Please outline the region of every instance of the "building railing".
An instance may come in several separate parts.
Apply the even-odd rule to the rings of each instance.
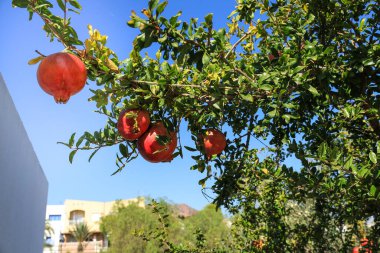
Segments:
[[[77,252],[78,242],[68,242],[64,243],[61,243],[57,246],[52,247],[50,248],[46,248],[44,249],[44,253],[65,253],[69,252],[71,253],[75,253]],[[89,242],[84,242],[82,243],[83,247],[84,248],[83,253],[98,253],[103,252],[107,250],[107,248],[103,241],[87,241]]]

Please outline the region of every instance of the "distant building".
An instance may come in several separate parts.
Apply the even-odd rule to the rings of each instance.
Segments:
[[[107,236],[102,234],[100,227],[100,223],[101,217],[105,216],[111,213],[115,204],[117,202],[126,206],[132,203],[134,203],[141,207],[145,207],[145,200],[142,198],[135,198],[133,199],[112,201],[108,202],[87,201],[79,200],[66,200],[63,205],[48,205],[46,209],[46,219],[54,231],[51,235],[46,235],[45,242],[52,246],[44,248],[44,253],[58,253],[77,252],[77,243],[71,232],[75,225],[75,224],[85,222],[88,226],[91,233],[90,237],[84,245],[84,253],[92,253],[99,252],[108,247],[108,243]]]

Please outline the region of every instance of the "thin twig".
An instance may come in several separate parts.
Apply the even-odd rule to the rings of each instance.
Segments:
[[[42,13],[40,13],[36,8],[35,10],[34,6],[30,6],[34,13],[36,13],[44,22],[49,28],[52,33],[65,47],[66,48],[70,48],[70,50],[74,51],[79,54],[80,54],[80,49],[79,51],[76,47],[69,45],[68,44],[60,34],[51,23],[51,22],[48,18],[44,17]]]
[[[64,0],[64,31],[66,29],[67,23],[67,2],[68,1]]]
[[[224,58],[227,59],[232,52],[233,51],[234,51],[237,46],[245,39],[250,35],[252,34],[249,32],[248,32],[244,34],[232,47],[227,53]]]
[[[41,51],[35,50],[35,51],[36,53],[44,57],[48,57],[40,52]]]
[[[206,86],[204,86],[193,84],[166,84],[169,86],[180,87],[184,87],[201,88],[206,88]],[[128,80],[132,83],[138,84],[155,85],[159,85],[159,83],[157,82],[148,81],[134,80]]]

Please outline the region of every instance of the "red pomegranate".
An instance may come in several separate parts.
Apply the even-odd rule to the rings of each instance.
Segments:
[[[149,114],[148,112],[144,110],[134,109],[128,109],[123,111],[122,111],[119,116],[117,126],[119,132],[125,139],[130,141],[138,139],[148,128],[150,123],[150,119]]]
[[[225,149],[226,145],[226,138],[224,134],[218,130],[214,129],[209,129],[205,131],[205,134],[203,134],[203,140],[205,152],[208,158],[211,158],[212,155],[216,155],[219,154]]]
[[[162,162],[169,162],[173,159],[172,155],[177,145],[177,137],[175,132],[169,132],[165,127],[161,121],[156,123],[152,124],[150,128],[138,139],[137,143],[137,147],[142,157],[146,160],[153,163]]]
[[[360,247],[356,246],[355,246],[352,251],[352,253],[359,253],[360,251]]]
[[[87,77],[87,72],[84,63],[75,55],[68,53],[59,52],[59,53],[52,54],[43,59],[40,64],[37,71],[37,79],[39,84],[44,91],[49,94],[52,95],[57,103],[66,103],[71,96],[79,92],[85,85]]]
[[[373,241],[370,241],[366,238],[361,238],[360,240],[360,244],[362,247],[362,251],[365,252],[372,253],[372,250],[368,248],[371,248],[373,245]]]

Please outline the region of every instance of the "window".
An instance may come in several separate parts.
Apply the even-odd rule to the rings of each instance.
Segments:
[[[72,224],[80,222],[83,222],[84,221],[85,213],[83,210],[75,210],[70,212],[70,221]]]
[[[61,215],[49,215],[49,220],[52,221],[60,221],[61,219]]]

